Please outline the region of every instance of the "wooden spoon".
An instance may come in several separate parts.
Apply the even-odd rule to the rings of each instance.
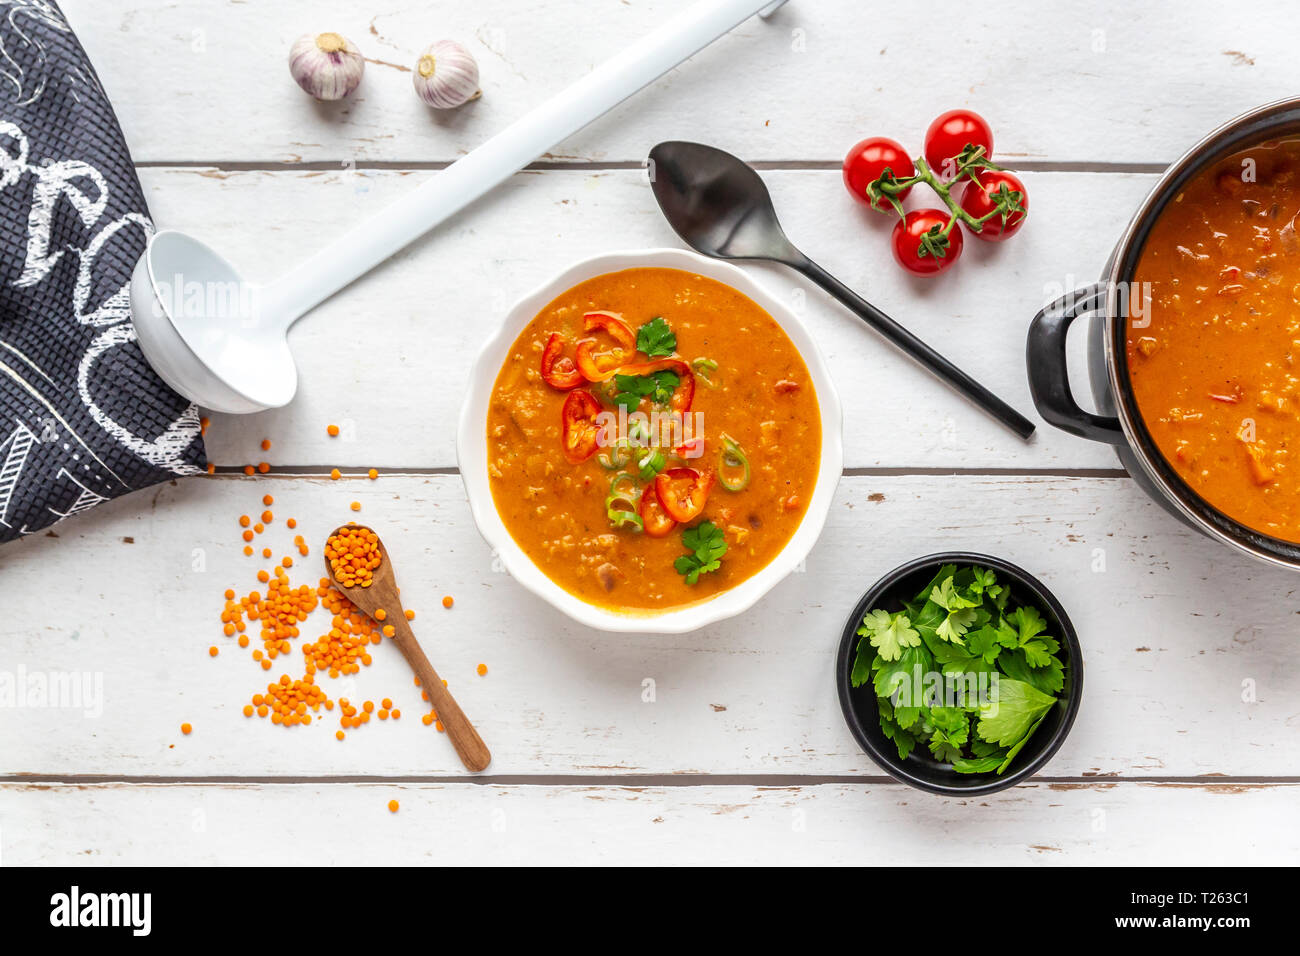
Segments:
[[[374,619],[378,610],[383,609],[386,616],[381,625],[392,625],[394,633],[390,640],[397,644],[420,681],[432,706],[465,767],[472,772],[483,771],[491,762],[491,754],[474,727],[446,687],[419,645],[406,618],[398,593],[391,561],[380,539],[377,545],[383,561],[374,570],[370,588],[345,587],[338,581],[326,558],[326,571],[334,586],[358,608]],[[330,538],[346,530],[362,530],[373,533],[372,529],[356,524],[349,524],[335,529]]]

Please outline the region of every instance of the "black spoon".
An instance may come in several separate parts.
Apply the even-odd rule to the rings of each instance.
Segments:
[[[696,143],[673,141],[657,144],[649,154],[652,190],[666,219],[684,242],[703,255],[721,259],[767,260],[782,263],[809,278],[850,309],[880,334],[1027,441],[1036,429],[1034,424],[898,323],[866,301],[799,251],[786,237],[778,221],[769,192],[756,171],[736,157],[719,149]]]

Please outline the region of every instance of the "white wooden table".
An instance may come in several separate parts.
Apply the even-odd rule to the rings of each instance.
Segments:
[[[576,626],[500,573],[472,523],[456,468],[453,431],[470,361],[509,302],[572,260],[616,248],[678,244],[656,210],[638,163],[659,139],[695,138],[728,148],[762,168],[792,238],[834,271],[1028,412],[1022,341],[1028,320],[1047,297],[1097,276],[1110,246],[1158,171],[1221,120],[1297,89],[1291,4],[1150,3],[982,3],[968,10],[943,42],[858,0],[794,0],[769,22],[751,21],[318,310],[292,332],[303,386],[291,407],[251,418],[213,417],[208,449],[220,472],[138,494],[0,551],[0,669],[102,679],[102,714],[46,706],[0,709],[0,863],[647,863],[1292,862],[1300,839],[1294,820],[1300,788],[1300,578],[1250,562],[1183,529],[1136,489],[1106,449],[1044,427],[1024,445],[882,345],[852,318],[786,272],[754,270],[803,308],[828,357],[845,405],[846,470],[826,531],[806,565],[745,616],[685,637],[607,636]],[[331,234],[398,196],[688,2],[684,0],[343,1],[62,0],[119,112],[157,221],[201,233],[257,278],[275,275]],[[883,572],[913,556],[946,548],[984,549],[1026,566],[1055,590],[1078,626],[1088,667],[1083,705],[1070,739],[1039,778],[978,802],[936,798],[893,783],[856,748],[839,714],[831,668],[840,630],[858,595]],[[257,586],[234,521],[274,494],[274,546],[285,548],[289,514],[314,547],[360,501],[363,519],[384,531],[426,648],[495,753],[488,773],[469,779],[445,738],[419,723],[417,693],[395,647],[380,645],[371,666],[332,696],[395,699],[407,717],[334,739],[335,720],[286,731],[240,712],[268,676],[219,634],[223,590]],[[992,249],[972,242],[956,272],[929,284],[904,278],[888,258],[886,220],[858,211],[842,192],[839,158],[865,134],[892,134],[914,150],[934,114],[965,104],[992,120],[998,156],[1024,175],[1033,212],[1018,240]],[[325,28],[345,32],[372,58],[361,90],[343,110],[315,105],[292,85],[284,61],[296,35]],[[452,116],[434,116],[415,99],[405,69],[425,43],[444,36],[465,41],[481,62],[484,98]],[[272,474],[246,479],[238,468],[266,457]],[[346,816],[347,840],[322,837]]]

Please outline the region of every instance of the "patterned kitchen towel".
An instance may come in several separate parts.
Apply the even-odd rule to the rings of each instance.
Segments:
[[[32,533],[111,498],[203,469],[205,458],[197,410],[158,379],[141,354],[130,319],[127,283],[153,229],[138,179],[111,106],[83,50],[59,8],[48,0],[0,0],[0,543]]]

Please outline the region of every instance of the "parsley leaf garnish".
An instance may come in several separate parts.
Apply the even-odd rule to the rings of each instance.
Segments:
[[[614,379],[615,394],[613,402],[630,412],[635,411],[643,398],[649,398],[652,403],[658,405],[668,405],[680,382],[679,375],[669,370],[661,370],[648,375],[638,376],[615,374]]]
[[[640,326],[637,335],[636,343],[637,349],[651,358],[667,357],[672,355],[676,350],[676,337],[665,319],[661,315]]]
[[[685,584],[693,585],[698,582],[700,574],[718,570],[720,566],[720,560],[727,550],[727,545],[722,530],[718,528],[710,521],[704,521],[698,525],[685,529],[682,534],[683,545],[693,553],[678,557],[674,563],[674,568],[685,577]]]

